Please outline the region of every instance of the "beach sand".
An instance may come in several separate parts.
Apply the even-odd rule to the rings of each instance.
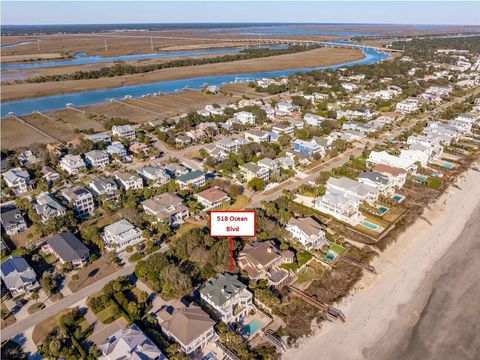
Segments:
[[[460,189],[452,187],[429,209],[425,209],[424,216],[432,223],[419,219],[391,246],[372,263],[376,268],[379,275],[365,274],[353,293],[339,307],[346,313],[347,323],[324,323],[314,336],[301,342],[298,347],[284,354],[284,359],[345,359],[479,359],[479,307],[478,302],[480,263],[479,249],[480,237],[479,225],[480,211],[480,173],[469,169],[457,182]]]

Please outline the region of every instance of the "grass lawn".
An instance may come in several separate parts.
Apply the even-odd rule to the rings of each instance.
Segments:
[[[59,326],[59,321],[62,315],[69,313],[72,310],[68,309],[61,312],[56,315],[45,320],[39,323],[35,326],[32,334],[32,338],[35,344],[38,344],[42,342],[50,332],[52,332],[55,328]]]
[[[36,243],[40,238],[39,234],[35,232],[33,226],[32,226],[26,230],[15,235],[10,236],[11,241],[13,242],[16,248],[22,247],[26,247],[30,243]]]
[[[177,231],[174,237],[177,238],[181,236],[191,230],[195,228],[201,228],[204,226],[196,224],[195,224],[188,222],[187,222],[180,226],[180,227]]]
[[[249,203],[249,198],[244,195],[239,195],[236,199],[235,203],[229,206],[228,210],[242,210],[246,208]]]
[[[341,254],[346,250],[343,246],[339,245],[340,244],[331,243],[330,245],[330,249],[336,253],[340,255]]]
[[[120,317],[120,314],[116,306],[116,305],[113,304],[96,314],[96,316],[101,322],[106,324],[114,321]]]
[[[392,223],[400,217],[405,211],[403,208],[399,207],[390,207],[390,209],[383,215],[383,219],[391,223]]]
[[[117,266],[107,261],[106,256],[102,256],[91,264],[86,267],[79,269],[77,273],[79,277],[77,281],[70,280],[68,287],[72,292],[76,292],[85,287],[115,272],[118,268]]]
[[[309,261],[312,257],[311,253],[305,252],[301,252],[303,253],[298,253],[296,257],[296,261],[290,264],[283,264],[279,267],[295,272],[303,265]]]
[[[296,283],[301,284],[307,282],[308,282],[319,279],[323,276],[324,272],[324,270],[322,266],[319,262],[315,261],[312,261],[311,263],[301,270],[300,271]]]

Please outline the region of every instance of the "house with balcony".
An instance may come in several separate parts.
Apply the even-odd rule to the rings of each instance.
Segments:
[[[309,141],[302,140],[300,139],[296,139],[293,144],[293,147],[294,151],[305,154],[306,155],[311,156],[317,153],[319,153],[323,156],[326,154],[322,151],[325,150],[314,141],[313,140]]]
[[[244,135],[246,140],[250,142],[258,142],[256,143],[265,142],[270,142],[270,136],[269,132],[260,130],[248,130],[250,131],[245,131]]]
[[[328,187],[328,183],[327,186],[326,193],[322,196],[315,198],[314,208],[321,212],[353,226],[357,224],[361,219],[361,215],[359,208],[361,202],[360,198],[356,196],[333,187]]]
[[[294,107],[291,103],[287,102],[279,102],[275,104],[275,108],[276,114],[278,114],[280,116],[284,116],[292,114],[292,111],[293,113],[295,109]]]
[[[405,183],[406,179],[407,171],[403,169],[389,166],[385,165],[375,165],[377,166],[373,167],[372,171],[380,173],[390,178],[392,182],[392,185],[397,188],[401,188]]]
[[[160,186],[169,182],[171,178],[168,175],[164,169],[158,167],[152,166],[145,166],[138,169],[137,170],[138,175],[148,183],[150,183],[155,186]]]
[[[392,167],[400,168],[412,173],[416,171],[417,167],[414,160],[408,158],[396,156],[390,154],[385,151],[378,152],[373,150],[368,157],[367,162],[376,165],[384,165]]]
[[[141,203],[145,213],[158,219],[158,221],[164,222],[173,227],[181,225],[189,216],[189,210],[183,203],[183,199],[172,193],[165,193],[146,200]]]
[[[42,251],[57,257],[62,264],[72,263],[73,268],[79,268],[86,265],[90,254],[88,249],[76,236],[69,232],[63,232],[43,240],[46,244],[42,246]]]
[[[118,126],[113,126],[112,129],[112,133],[114,136],[118,136],[120,138],[131,140],[135,139],[136,134],[135,133],[135,129],[130,125],[120,125]]]
[[[81,157],[80,155],[72,155],[68,154],[63,157],[60,162],[60,168],[66,172],[71,175],[77,175],[81,172],[85,171],[86,169],[86,165],[84,161]]]
[[[269,158],[267,157],[265,157],[257,162],[257,164],[258,166],[267,168],[269,171],[270,175],[275,173],[278,172],[279,169],[279,165],[277,161]]]
[[[3,176],[6,184],[16,195],[24,193],[29,191],[30,183],[30,177],[28,171],[24,170],[20,168],[12,168],[4,173]]]
[[[405,100],[397,103],[396,106],[396,111],[403,113],[409,113],[417,111],[419,108],[419,100],[415,98],[409,98]]]
[[[11,256],[1,263],[1,279],[14,298],[27,294],[36,289],[39,288],[39,284],[36,279],[36,275],[33,269],[23,257],[17,256]]]
[[[44,179],[50,184],[60,179],[60,174],[56,171],[51,168],[52,167],[44,166],[41,170],[42,178]]]
[[[272,127],[272,132],[273,132],[280,135],[281,134],[286,134],[290,136],[292,136],[294,132],[294,127],[292,124],[288,123],[289,124],[283,123],[274,123]]]
[[[326,184],[328,189],[335,189],[357,197],[362,201],[364,201],[371,205],[377,201],[379,194],[379,190],[375,187],[356,181],[346,177],[342,177],[338,178],[330,177]]]
[[[97,134],[92,134],[87,136],[87,139],[95,143],[99,143],[102,142],[107,145],[111,143],[111,138],[109,134],[107,133],[95,133]]]
[[[214,187],[207,189],[196,194],[195,195],[196,200],[204,207],[203,211],[213,210],[222,207],[222,205],[230,203],[230,198],[227,193],[217,188]]]
[[[394,182],[392,178],[379,172],[373,171],[363,171],[358,177],[358,182],[373,187],[377,188],[380,193],[386,196],[390,196],[394,194],[395,190]]]
[[[234,153],[238,152],[239,148],[244,145],[248,144],[248,141],[245,139],[238,138],[240,139],[227,139],[221,140],[215,143],[216,147],[225,151],[230,152],[234,152]]]
[[[102,169],[109,165],[110,161],[109,156],[107,152],[102,150],[92,150],[92,151],[85,153],[85,160],[88,166],[92,168],[98,169]]]
[[[255,125],[256,118],[255,115],[250,112],[245,111],[241,111],[234,114],[234,118],[233,122],[235,122],[239,123],[243,125]]]
[[[179,301],[177,301],[172,304],[167,306],[155,314],[162,331],[168,339],[175,341],[179,346],[182,352],[187,356],[192,355],[198,350],[203,348],[207,343],[216,341],[218,337],[213,327],[216,323],[207,313],[194,303],[186,305]]]
[[[1,217],[0,219],[3,227],[7,235],[12,236],[24,231],[28,228],[24,217],[19,209],[15,206],[1,207]]]
[[[135,245],[141,243],[144,239],[142,233],[142,231],[130,223],[128,220],[123,219],[105,227],[103,231],[101,236],[102,240],[105,244],[106,249],[109,251],[115,251],[119,252],[123,251],[126,247]]]
[[[205,173],[199,170],[194,170],[184,175],[177,177],[175,180],[178,184],[182,190],[184,190],[190,188],[196,188],[204,186],[206,182]]]
[[[253,302],[253,294],[248,290],[246,285],[241,282],[236,275],[232,275],[228,273],[219,274],[217,278],[209,280],[205,283],[204,287],[200,289],[200,297],[203,303],[210,307],[216,318],[228,324],[238,323],[248,316],[249,312],[254,309]]]
[[[259,178],[266,182],[269,178],[270,174],[270,172],[268,168],[259,166],[252,162],[250,162],[239,166],[239,172],[245,180],[247,182],[248,182],[254,178]]]
[[[255,280],[262,279],[267,279],[269,283],[274,286],[280,286],[285,283],[289,276],[288,272],[280,268],[281,264],[293,262],[293,257],[290,250],[281,251],[270,241],[265,241],[249,244],[245,244],[244,248],[239,253],[236,261],[240,269],[248,274],[248,277]]]
[[[60,216],[65,216],[67,208],[61,204],[55,197],[46,192],[42,192],[37,195],[33,207],[36,212],[40,217],[43,223],[45,223],[51,219]]]
[[[61,194],[64,199],[70,204],[76,214],[81,217],[87,217],[94,214],[95,210],[95,205],[92,193],[91,193],[83,187],[77,186],[69,188],[65,188],[61,190]]]
[[[132,189],[135,190],[142,189],[143,187],[143,182],[142,178],[138,175],[134,173],[126,172],[120,172],[118,171],[113,173],[114,176],[117,182],[120,186],[126,190]]]
[[[304,247],[307,249],[314,248],[318,248],[324,245],[328,245],[323,227],[317,221],[310,217],[301,218],[297,218],[291,217],[286,225],[286,229],[291,235],[295,239]]]
[[[127,152],[123,144],[117,141],[116,141],[107,146],[106,151],[110,156],[110,157],[114,158],[118,157],[118,159],[123,160],[127,158]]]
[[[89,185],[94,195],[101,198],[100,200],[101,202],[108,201],[117,200],[119,195],[119,194],[116,182],[112,179],[107,177],[97,177],[93,178]]]
[[[178,163],[173,162],[167,164],[163,167],[168,176],[172,178],[174,178],[179,177],[188,173],[189,173],[189,169],[182,165]]]

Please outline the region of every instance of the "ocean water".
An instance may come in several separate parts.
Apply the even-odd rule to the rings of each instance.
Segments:
[[[398,311],[406,321],[399,320],[391,325],[386,333],[373,348],[364,350],[365,359],[374,360],[380,359],[387,360],[480,360],[480,205],[478,205],[461,234],[452,245],[444,256],[437,262],[432,270],[428,273],[416,296],[407,304],[403,305]]]

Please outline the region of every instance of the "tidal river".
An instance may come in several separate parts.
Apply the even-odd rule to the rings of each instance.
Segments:
[[[388,56],[386,53],[381,52],[371,49],[362,49],[365,57],[360,60],[328,66],[309,68],[239,74],[224,75],[203,77],[148,83],[138,85],[126,86],[109,89],[93,90],[67,94],[42,97],[21,100],[1,103],[1,116],[2,118],[11,113],[18,115],[24,115],[29,114],[35,111],[46,112],[61,109],[65,107],[67,103],[71,103],[78,107],[83,106],[87,106],[102,103],[114,99],[120,99],[126,96],[134,98],[156,93],[173,93],[188,88],[195,89],[199,89],[207,85],[220,85],[238,80],[253,80],[268,77],[276,77],[287,76],[293,73],[309,71],[330,68],[335,69],[345,66],[351,66],[357,64],[370,64],[386,60]]]

